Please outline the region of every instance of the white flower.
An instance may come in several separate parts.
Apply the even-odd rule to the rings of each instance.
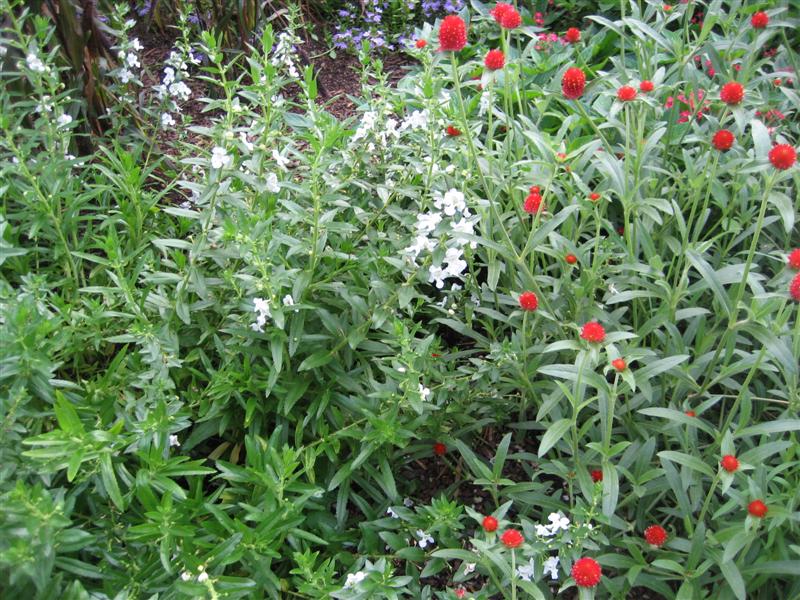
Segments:
[[[522,565],[517,567],[516,572],[517,576],[521,579],[525,581],[531,581],[534,576],[535,567],[533,558],[531,559],[527,565]]]
[[[392,518],[399,518],[399,515],[391,508],[393,507],[389,507],[386,512]]]
[[[413,502],[410,498],[406,497],[403,501],[404,506],[409,507],[407,508],[413,507],[414,503]]]
[[[248,141],[246,132],[242,131],[241,131],[239,135],[240,140],[248,152],[252,152],[253,148],[254,150],[254,145],[250,142]]]
[[[131,41],[131,45],[133,49],[137,51],[141,51],[143,48],[138,38],[133,38]]]
[[[476,563],[466,563],[464,567],[464,575],[468,575],[475,571],[476,567]]]
[[[425,532],[420,529],[416,531],[416,535],[420,538],[418,542],[419,547],[424,549],[430,544],[434,544],[435,542],[433,537],[429,535]]]
[[[169,438],[169,446],[172,447],[179,447],[180,443],[177,435],[170,435]]]
[[[175,121],[173,117],[172,117],[170,113],[164,112],[161,116],[161,124],[162,128],[166,129],[175,125]]]
[[[273,193],[278,193],[280,190],[280,185],[278,181],[277,175],[274,173],[269,173],[266,177],[266,188],[268,192]]]
[[[57,125],[60,127],[65,127],[73,121],[73,117],[67,113],[60,115],[57,119]]]
[[[422,383],[419,383],[419,394],[421,395],[422,399],[426,401],[430,398],[431,392],[431,390],[423,385]]]
[[[462,217],[460,221],[451,223],[452,231],[455,235],[453,237],[462,244],[466,242],[461,237],[461,235],[475,235],[474,224],[466,218]],[[473,250],[477,247],[477,243],[473,240],[468,243]]]
[[[546,575],[550,573],[552,580],[558,580],[558,574],[559,556],[551,556],[544,562],[543,569],[543,574]]]
[[[466,208],[465,198],[463,193],[455,189],[451,189],[442,196],[438,197],[434,202],[434,205],[439,209],[443,211],[445,215],[453,217],[457,211],[463,212]]]
[[[141,65],[138,58],[136,54],[132,52],[129,52],[126,57],[125,61],[129,67],[136,68],[140,67]]]
[[[348,574],[344,587],[347,588],[351,588],[363,581],[367,576],[367,572],[359,571],[353,574]]]
[[[215,146],[212,151],[211,164],[212,168],[218,168],[229,167],[232,163],[232,157],[228,155],[226,149],[218,146]]]
[[[535,525],[536,535],[543,537],[549,537],[555,535],[556,532],[552,531],[549,526],[545,525],[538,524]]]
[[[185,581],[189,581],[191,579],[192,575],[187,571],[183,571],[180,576],[181,580]]]
[[[256,314],[256,322],[250,325],[254,331],[262,332],[268,318],[271,318],[271,312],[269,303],[266,299],[260,298],[254,298],[253,302],[254,306],[254,311]]]
[[[126,68],[124,68],[119,71],[118,75],[121,83],[126,84],[135,79],[135,75],[131,71]]]
[[[207,572],[203,571],[197,576],[197,581],[201,583],[207,581],[209,578]]]
[[[548,517],[548,519],[551,523],[551,530],[555,533],[562,529],[567,530],[570,524],[570,520],[566,517],[558,513],[551,513]]]
[[[26,62],[29,69],[35,72],[39,72],[44,73],[47,69],[43,62],[38,58],[35,53],[29,53],[26,57]]]
[[[279,168],[285,171],[290,161],[287,158],[283,157],[277,149],[273,149],[272,156],[276,163]]]
[[[136,22],[134,19],[129,19],[125,21],[125,28],[132,28],[134,25],[135,27]]]
[[[429,282],[435,283],[435,284],[438,289],[442,289],[444,285],[444,279],[448,276],[444,269],[439,266],[431,266],[429,269]]]
[[[179,81],[168,85],[168,89],[169,93],[172,97],[176,97],[180,100],[186,102],[191,96],[191,90],[183,81]]]
[[[488,88],[485,88],[480,97],[479,112],[479,116],[483,116],[489,109],[491,104],[491,95],[488,91]]]
[[[164,68],[164,75],[162,83],[165,87],[175,82],[175,72],[174,68],[168,66]]]
[[[426,214],[417,214],[417,222],[415,226],[419,234],[432,232],[442,220],[442,216],[438,213],[430,213]]]
[[[463,272],[468,266],[466,262],[461,258],[463,251],[459,248],[449,248],[446,252],[444,260],[447,264],[445,271],[447,277],[460,277]]]
[[[422,111],[416,110],[405,119],[400,127],[400,130],[410,129],[414,130],[420,128],[426,128],[428,121],[428,110]]]

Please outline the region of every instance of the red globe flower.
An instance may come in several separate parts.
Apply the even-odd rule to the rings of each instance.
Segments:
[[[482,522],[483,529],[487,532],[493,532],[497,530],[498,526],[498,520],[493,516],[485,516]]]
[[[427,46],[427,41],[423,39],[417,39],[415,43],[416,48],[421,49]]]
[[[628,86],[623,86],[618,89],[617,94],[617,98],[621,101],[625,102],[634,100],[637,93],[634,87]]]
[[[694,410],[688,409],[690,410],[685,411],[685,414],[690,417],[694,417],[696,416],[696,412]]]
[[[589,588],[594,587],[599,583],[602,575],[602,569],[598,562],[591,558],[586,557],[580,559],[573,564],[571,574],[576,583],[580,587],[585,587]]]
[[[603,481],[603,474],[602,470],[598,469],[597,469],[590,471],[590,475],[592,479],[595,483]]]
[[[725,129],[721,129],[715,133],[712,139],[712,145],[718,150],[723,152],[729,150],[733,146],[735,139],[733,133]]]
[[[516,28],[520,26],[522,21],[521,15],[512,7],[510,9],[505,11],[499,21],[502,28],[511,30]]]
[[[800,273],[798,273],[793,279],[790,284],[789,289],[789,293],[793,300],[800,302]]]
[[[650,546],[661,547],[666,541],[668,536],[666,531],[661,525],[652,525],[645,529],[644,534],[645,539]]]
[[[594,202],[598,201],[601,197],[600,193],[593,192],[588,195],[590,201]]]
[[[748,508],[749,514],[753,516],[758,518],[762,518],[766,515],[768,511],[768,507],[761,499],[755,500],[749,503]]]
[[[653,81],[645,80],[640,83],[639,88],[641,92],[645,93],[653,91],[654,87]]]
[[[668,4],[664,4],[663,7],[662,7],[665,12],[669,12],[672,10],[673,6]]]
[[[579,42],[581,39],[581,33],[579,29],[574,27],[570,27],[565,33],[564,38],[567,42],[573,44]]]
[[[565,256],[565,260],[568,264],[572,265],[576,264],[578,259],[577,258],[574,254],[568,254]]]
[[[769,20],[769,16],[764,11],[760,11],[753,14],[751,18],[751,24],[753,28],[758,29],[762,29],[768,26]]]
[[[492,70],[498,70],[503,68],[505,61],[504,53],[501,50],[495,49],[489,50],[485,57],[484,62],[487,69]]]
[[[447,449],[445,444],[440,442],[436,442],[433,446],[433,453],[439,456],[443,456],[446,453]]]
[[[562,77],[562,83],[561,81],[563,95],[568,99],[576,99],[582,96],[585,90],[586,78],[584,72],[579,67],[571,67],[565,71]]]
[[[791,146],[787,144],[779,144],[774,146],[773,146],[768,155],[770,161],[774,167],[780,170],[786,170],[792,167],[795,162],[797,157],[795,149]]]
[[[620,372],[624,371],[627,367],[626,361],[622,358],[618,358],[611,361],[612,366],[616,371]]]
[[[519,299],[519,304],[522,309],[526,311],[535,311],[538,307],[538,299],[535,293],[531,291],[527,291],[520,294]]]
[[[787,263],[790,268],[794,270],[800,270],[800,247],[791,251],[788,257]]]
[[[461,51],[465,46],[467,41],[466,30],[466,25],[462,18],[456,15],[451,15],[444,18],[440,27],[439,35],[440,51]]]
[[[735,456],[731,455],[724,455],[720,463],[723,469],[728,472],[732,473],[739,469],[739,461]]]
[[[739,82],[729,82],[722,86],[720,94],[720,99],[725,103],[729,105],[738,105],[743,99],[745,94],[744,87]]]
[[[456,137],[460,136],[462,132],[459,129],[452,125],[448,125],[446,129],[446,135],[452,137]]]
[[[504,531],[500,538],[502,543],[508,548],[516,548],[520,546],[524,543],[524,538],[520,532],[513,529],[508,530]]]
[[[513,5],[506,3],[501,2],[496,4],[494,8],[489,13],[495,20],[499,24],[501,20],[503,15],[509,10],[514,10]]]
[[[605,331],[602,325],[597,322],[593,321],[585,324],[582,328],[580,335],[581,338],[593,343],[600,343],[604,341],[605,337]]]
[[[542,198],[540,194],[536,192],[531,192],[527,197],[524,203],[523,207],[525,211],[530,214],[534,214],[542,210]]]

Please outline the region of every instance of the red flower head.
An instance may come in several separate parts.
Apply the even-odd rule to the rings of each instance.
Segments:
[[[690,409],[690,410],[685,411],[685,414],[690,417],[694,417],[696,416],[696,412],[695,411]]]
[[[800,270],[800,247],[791,251],[788,257],[787,263],[790,268],[794,270]]]
[[[510,10],[514,10],[513,5],[506,3],[499,2],[495,6],[489,13],[495,20],[499,24],[500,24],[504,15]]]
[[[650,546],[661,547],[666,541],[668,536],[666,531],[661,525],[652,525],[645,529],[644,534],[645,539]]]
[[[538,212],[542,209],[542,199],[541,195],[537,192],[531,192],[527,197],[524,203],[523,207],[525,211],[530,214],[534,214]]]
[[[738,105],[743,99],[745,94],[744,87],[739,82],[729,82],[722,86],[720,94],[720,99],[725,103],[729,105]]]
[[[593,202],[597,202],[601,197],[600,193],[593,192],[588,195],[589,199]]]
[[[602,470],[598,469],[597,469],[590,471],[590,475],[592,479],[595,483],[603,481],[603,474]]]
[[[447,449],[445,444],[440,442],[436,442],[433,446],[433,453],[439,456],[443,456],[446,453]]]
[[[496,531],[498,527],[498,523],[497,519],[493,516],[485,516],[482,522],[483,529],[487,532],[492,532]]]
[[[653,91],[654,87],[653,81],[645,80],[640,83],[639,88],[641,92],[645,93]]]
[[[570,27],[565,33],[564,38],[567,42],[573,44],[579,42],[581,39],[581,33],[579,29],[574,27]]]
[[[621,101],[625,102],[634,100],[637,93],[634,87],[628,86],[623,86],[618,89],[617,94],[617,98]]]
[[[585,324],[582,328],[580,335],[581,338],[593,343],[600,343],[604,341],[605,337],[605,331],[602,325],[597,322],[593,321]]]
[[[787,144],[779,144],[774,146],[773,146],[768,155],[770,161],[775,168],[782,170],[786,170],[792,167],[796,160],[797,156],[795,149],[791,146]]]
[[[535,293],[531,291],[527,291],[522,293],[519,297],[519,304],[522,309],[526,311],[535,311],[538,307],[538,299]]]
[[[565,261],[569,264],[573,265],[577,263],[577,257],[573,254],[567,254],[565,257]]]
[[[576,583],[580,587],[585,587],[589,588],[594,587],[599,583],[602,573],[602,569],[598,562],[591,558],[586,557],[580,559],[573,564],[571,574]]]
[[[457,587],[454,592],[457,598],[460,599],[464,598],[467,592],[467,590],[463,587]]]
[[[521,546],[524,542],[524,538],[520,532],[513,529],[508,530],[504,531],[500,538],[502,543],[508,548],[512,549]]]
[[[571,67],[565,71],[562,77],[562,83],[561,81],[563,95],[568,99],[576,99],[582,96],[585,90],[586,78],[584,72],[579,67]]]
[[[739,461],[735,456],[731,455],[724,455],[720,463],[723,469],[728,472],[732,473],[739,469]]]
[[[462,132],[459,129],[452,125],[448,125],[446,129],[446,135],[452,137],[456,137],[460,136]]]
[[[423,39],[417,39],[415,43],[416,48],[421,49],[427,46],[427,41]]]
[[[793,279],[790,284],[789,289],[789,293],[793,300],[800,302],[800,273],[798,273]]]
[[[529,188],[529,193],[540,193],[540,187],[536,185],[534,185]]]
[[[668,4],[664,4],[663,7],[662,7],[665,12],[669,12],[672,10],[673,6]]]
[[[499,21],[502,28],[511,30],[516,28],[520,26],[522,21],[521,15],[512,7],[510,9],[505,11]]]
[[[751,18],[751,24],[753,28],[758,29],[762,29],[768,26],[769,20],[769,16],[764,11],[760,11],[753,14]]]
[[[505,59],[504,54],[501,50],[493,49],[494,50],[489,50],[485,57],[484,62],[487,69],[492,70],[498,70],[503,68],[505,63]]]
[[[712,145],[718,150],[723,152],[729,150],[733,146],[735,139],[733,133],[725,129],[721,129],[715,133],[712,139]]]
[[[465,46],[467,41],[466,30],[466,25],[462,18],[456,15],[445,16],[441,24],[439,34],[440,51],[461,51]]]
[[[616,358],[618,359],[614,359],[611,363],[613,367],[616,371],[620,372],[624,371],[627,367],[627,365],[625,360],[621,358]]]
[[[766,515],[768,511],[768,507],[761,499],[755,500],[749,503],[748,508],[749,514],[753,516],[758,518],[762,518]]]

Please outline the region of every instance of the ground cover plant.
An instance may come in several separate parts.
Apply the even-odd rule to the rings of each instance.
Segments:
[[[800,326],[798,55],[791,41],[800,17],[787,2],[623,2],[561,28],[520,5],[479,3],[418,27],[404,48],[413,66],[392,86],[379,56],[362,46],[356,114],[337,118],[298,51],[304,40],[291,10],[284,30],[266,23],[244,48],[227,46],[223,35],[178,18],[173,50],[155,63],[145,61],[143,24],[124,6],[104,11],[101,29],[113,49],[76,77],[50,14],[18,1],[0,0],[4,18],[0,41],[0,193],[0,588],[2,597],[67,598],[632,598],[727,599],[800,597],[800,459],[798,455]],[[103,83],[104,113],[91,103],[94,80]]]

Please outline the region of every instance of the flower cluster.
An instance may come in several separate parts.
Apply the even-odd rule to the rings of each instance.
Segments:
[[[186,60],[180,52],[172,50],[165,62],[161,83],[153,88],[159,100],[166,101],[166,109],[161,115],[161,124],[163,128],[167,129],[175,125],[175,119],[171,113],[181,114],[182,110],[181,104],[189,100],[192,92],[186,82],[189,78],[187,60],[197,63],[196,59],[191,54]]]
[[[301,41],[290,28],[278,34],[276,43],[273,50],[270,64],[280,70],[284,70],[292,78],[298,79],[300,75],[297,69],[296,65],[298,61],[296,47]]]

